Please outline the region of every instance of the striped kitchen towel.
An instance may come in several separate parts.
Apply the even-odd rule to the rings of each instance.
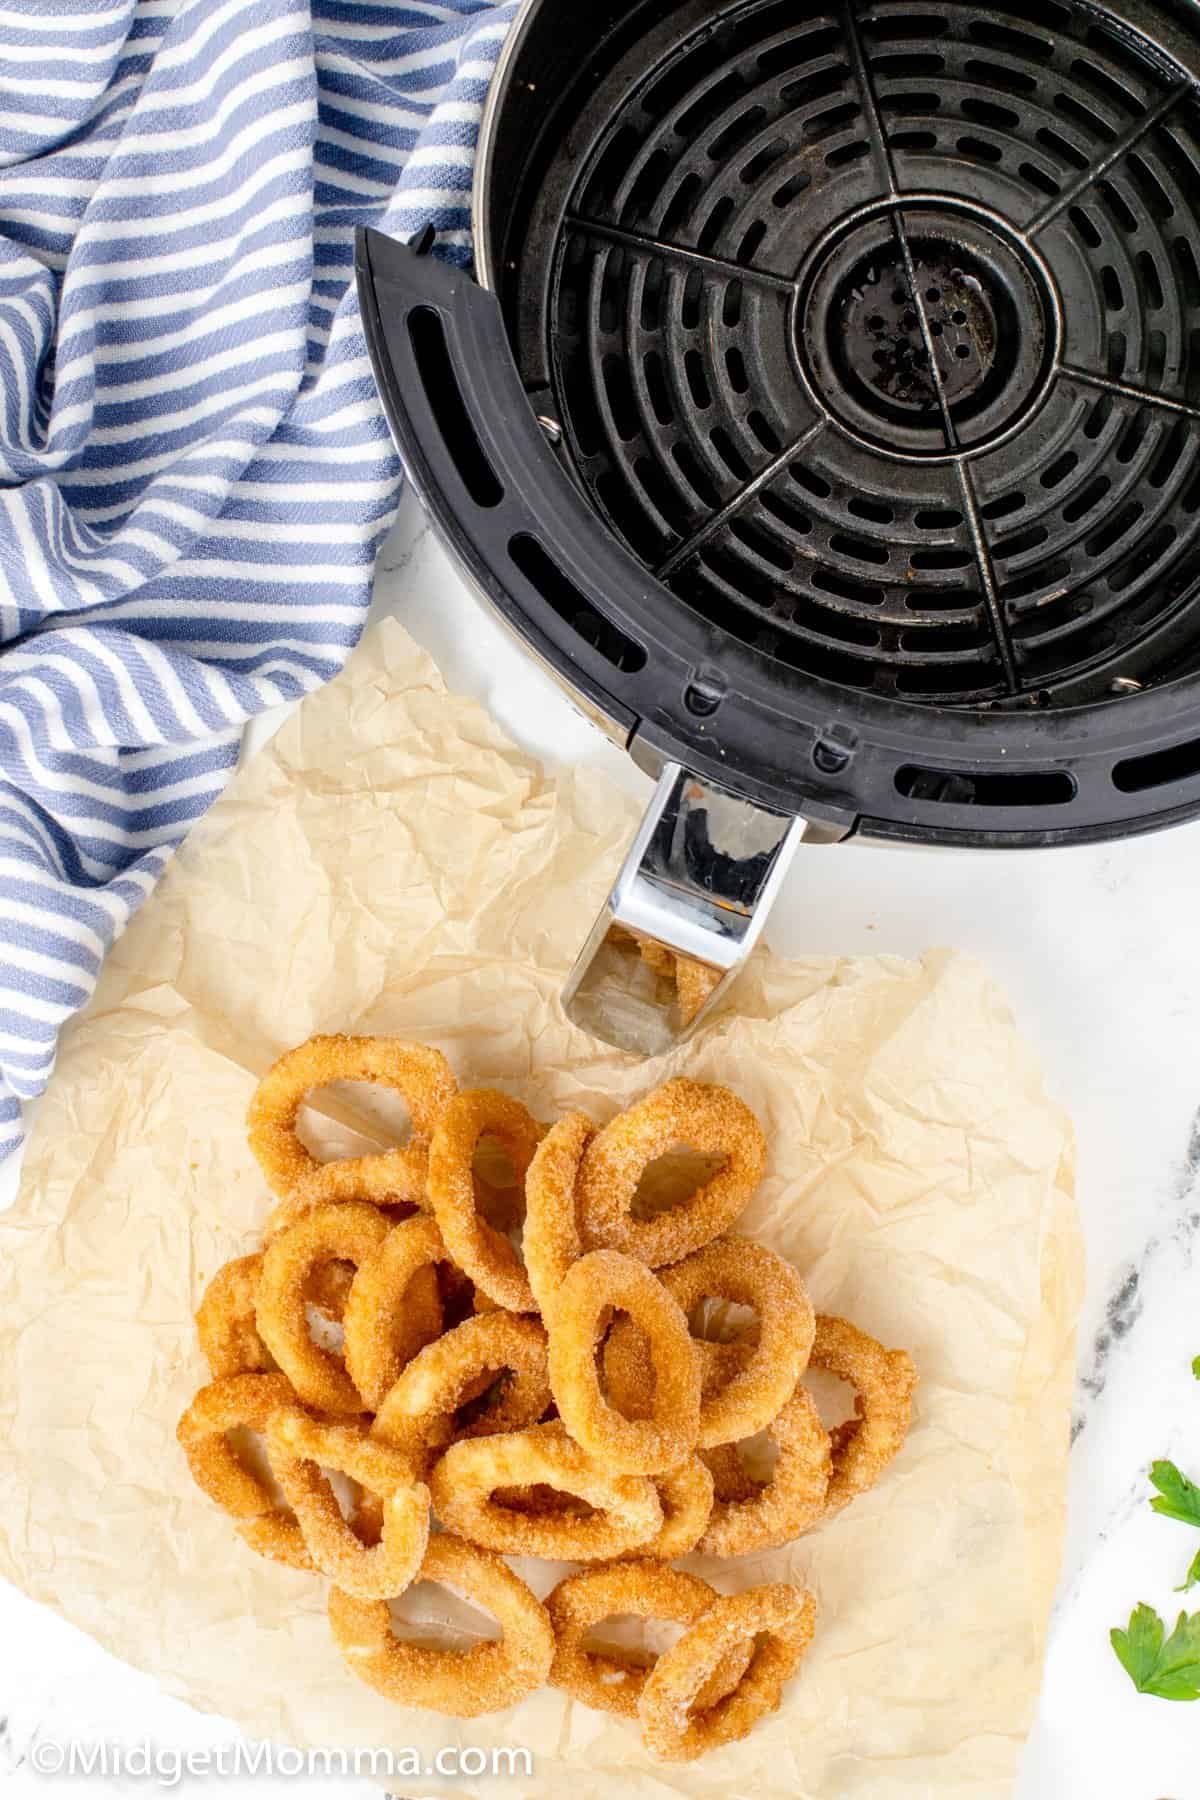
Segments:
[[[469,191],[481,102],[514,6],[456,0],[0,0],[0,1157],[20,1142],[22,1102],[44,1089],[62,1022],[90,997],[104,953],[156,882],[175,847],[228,780],[248,717],[308,692],[338,672],[363,627],[375,552],[394,514],[400,476],[374,390],[351,282],[354,227],[367,222],[402,237],[433,221],[444,255],[469,258]]]

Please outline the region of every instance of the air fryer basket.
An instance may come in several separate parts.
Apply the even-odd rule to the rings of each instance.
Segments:
[[[713,855],[714,793],[752,809],[722,830],[748,853],[766,893],[799,834],[993,845],[1059,843],[1144,830],[1200,811],[1200,14],[1194,6],[1103,8],[1073,0],[1004,0],[993,6],[889,0],[826,11],[783,0],[608,1],[583,13],[565,0],[529,0],[514,27],[485,121],[474,209],[478,284],[375,238],[362,246],[367,322],[393,427],[415,477],[473,574],[524,639],[665,782],[640,855],[657,844],[653,903],[625,921],[725,967],[697,935],[654,916],[682,878],[724,918],[730,854]]]

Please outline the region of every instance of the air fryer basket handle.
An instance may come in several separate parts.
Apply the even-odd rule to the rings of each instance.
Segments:
[[[835,841],[841,833],[805,819],[775,813],[731,793],[671,762],[663,767],[653,797],[608,898],[578,958],[564,991],[564,1006],[572,1021],[602,1040],[638,1054],[657,1055],[694,1031],[727,991],[757,939],[794,852],[802,840]]]

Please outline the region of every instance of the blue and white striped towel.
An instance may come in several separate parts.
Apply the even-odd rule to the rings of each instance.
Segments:
[[[363,627],[375,552],[393,517],[400,475],[376,398],[350,280],[354,226],[367,221],[403,237],[434,221],[445,254],[469,257],[469,190],[481,102],[514,6],[458,0],[0,0],[0,1157],[21,1140],[21,1104],[46,1086],[61,1024],[89,998],[105,952],[158,879],[174,848],[228,780],[247,718],[312,690],[339,670]]]

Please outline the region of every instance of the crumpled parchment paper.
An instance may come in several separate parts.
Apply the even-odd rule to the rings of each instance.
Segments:
[[[110,959],[92,1005],[68,1035],[28,1156],[19,1204],[0,1221],[0,1572],[195,1705],[231,1716],[254,1735],[323,1746],[527,1745],[536,1763],[531,1777],[419,1782],[413,1793],[586,1800],[751,1797],[797,1800],[998,1800],[1009,1792],[1033,1703],[1062,1530],[1078,1257],[1068,1122],[1044,1096],[1035,1063],[985,974],[960,956],[754,962],[731,1011],[675,1056],[645,1065],[586,1039],[563,1019],[557,993],[632,830],[634,806],[593,774],[549,780],[476,705],[447,694],[435,669],[397,625],[383,624],[332,686],[310,699],[216,805]],[[770,1173],[742,1225],[801,1267],[817,1304],[912,1352],[922,1377],[911,1440],[881,1484],[828,1527],[780,1552],[698,1568],[726,1591],[780,1575],[812,1586],[821,1608],[817,1638],[780,1711],[743,1743],[690,1766],[654,1766],[632,1727],[545,1689],[512,1712],[463,1722],[393,1708],[346,1672],[325,1625],[323,1581],[256,1558],[190,1481],[173,1430],[204,1372],[191,1317],[205,1281],[223,1260],[255,1246],[268,1197],[245,1143],[243,1116],[256,1079],[278,1053],[317,1029],[412,1034],[443,1046],[463,1082],[507,1085],[546,1120],[575,1105],[603,1118],[676,1069],[733,1085],[760,1114],[771,1144]],[[308,1116],[313,1140],[340,1154],[383,1138],[352,1088]],[[559,1571],[526,1564],[543,1591]]]

